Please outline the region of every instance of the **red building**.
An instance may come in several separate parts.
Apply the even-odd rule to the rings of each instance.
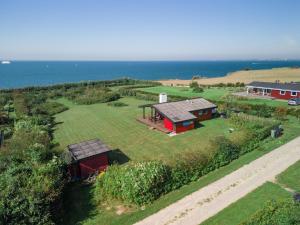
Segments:
[[[161,103],[152,105],[152,107],[154,110],[154,116],[155,120],[162,120],[165,128],[172,132],[178,133],[193,129],[195,128],[196,122],[210,119],[216,112],[217,106],[210,102],[202,98],[198,98],[196,99],[186,100],[182,101]]]
[[[93,174],[98,173],[106,169],[108,165],[108,157],[107,153],[111,150],[98,139],[94,139],[76,144],[68,145],[68,149],[71,156],[71,162],[69,166],[69,170],[70,174],[73,179],[86,178]]]
[[[283,99],[288,100],[294,98],[300,98],[300,83],[298,82],[286,83],[282,83],[276,82],[278,83],[264,82],[258,82],[254,81],[247,85],[247,93],[250,94],[254,94],[262,96],[267,96],[272,97],[278,99]]]

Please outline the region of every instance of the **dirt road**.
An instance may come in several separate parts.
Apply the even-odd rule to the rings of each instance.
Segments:
[[[246,195],[266,182],[275,180],[275,177],[297,161],[300,160],[300,137],[297,138],[248,164],[244,166],[232,173],[209,185],[189,195],[167,207],[135,224],[138,225],[176,225],[180,224],[191,225],[198,225],[202,222],[221,211],[223,209]]]

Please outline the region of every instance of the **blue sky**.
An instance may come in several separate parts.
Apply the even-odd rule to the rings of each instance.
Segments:
[[[173,0],[147,1],[139,0],[135,1],[127,0],[116,1],[112,0],[53,0],[49,1],[37,0],[0,0],[0,59],[39,60],[212,60],[227,59],[300,59],[300,1],[296,0],[186,0],[179,1]]]

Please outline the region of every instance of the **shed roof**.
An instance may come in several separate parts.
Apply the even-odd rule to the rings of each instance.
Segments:
[[[171,102],[156,104],[152,106],[165,116],[175,123],[184,121],[196,119],[197,117],[190,112],[206,109],[218,107],[214,104],[202,98],[198,98],[196,99],[186,100],[174,102]]]
[[[75,144],[68,145],[68,148],[74,160],[79,160],[103,153],[110,151],[110,149],[103,143],[98,139],[94,139],[92,140],[86,141]]]
[[[255,81],[250,83],[246,86],[255,87],[268,88],[272,89],[287,90],[296,91],[300,91],[300,84],[299,82],[285,83],[279,83],[265,82],[261,82]]]

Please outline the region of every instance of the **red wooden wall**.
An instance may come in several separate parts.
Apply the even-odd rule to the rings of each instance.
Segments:
[[[194,129],[194,123],[195,125],[194,120],[190,125],[186,126],[183,125],[184,122],[178,123],[176,125],[176,133],[184,132],[188,130]]]
[[[199,111],[196,111],[192,113],[198,118],[198,121],[202,121],[207,120],[212,118],[212,109],[207,109],[207,113],[205,115],[204,113],[201,115],[199,115]]]
[[[297,96],[293,96],[291,95],[291,91],[287,91],[286,90],[285,95],[281,95],[280,92],[280,90],[272,90],[271,92],[271,96],[278,99],[283,99],[288,100],[292,98],[296,98],[298,97],[299,99],[300,95],[300,92],[297,92]]]
[[[164,124],[165,128],[166,128],[171,131],[173,131],[173,125],[172,121],[165,117],[164,117],[163,121],[164,119]]]
[[[72,177],[82,178],[86,178],[87,177],[91,174],[95,173],[97,171],[104,171],[107,167],[109,163],[108,162],[108,158],[106,153],[104,153],[94,156],[92,156],[88,158],[81,160],[77,163],[73,164],[69,166],[69,171]]]

